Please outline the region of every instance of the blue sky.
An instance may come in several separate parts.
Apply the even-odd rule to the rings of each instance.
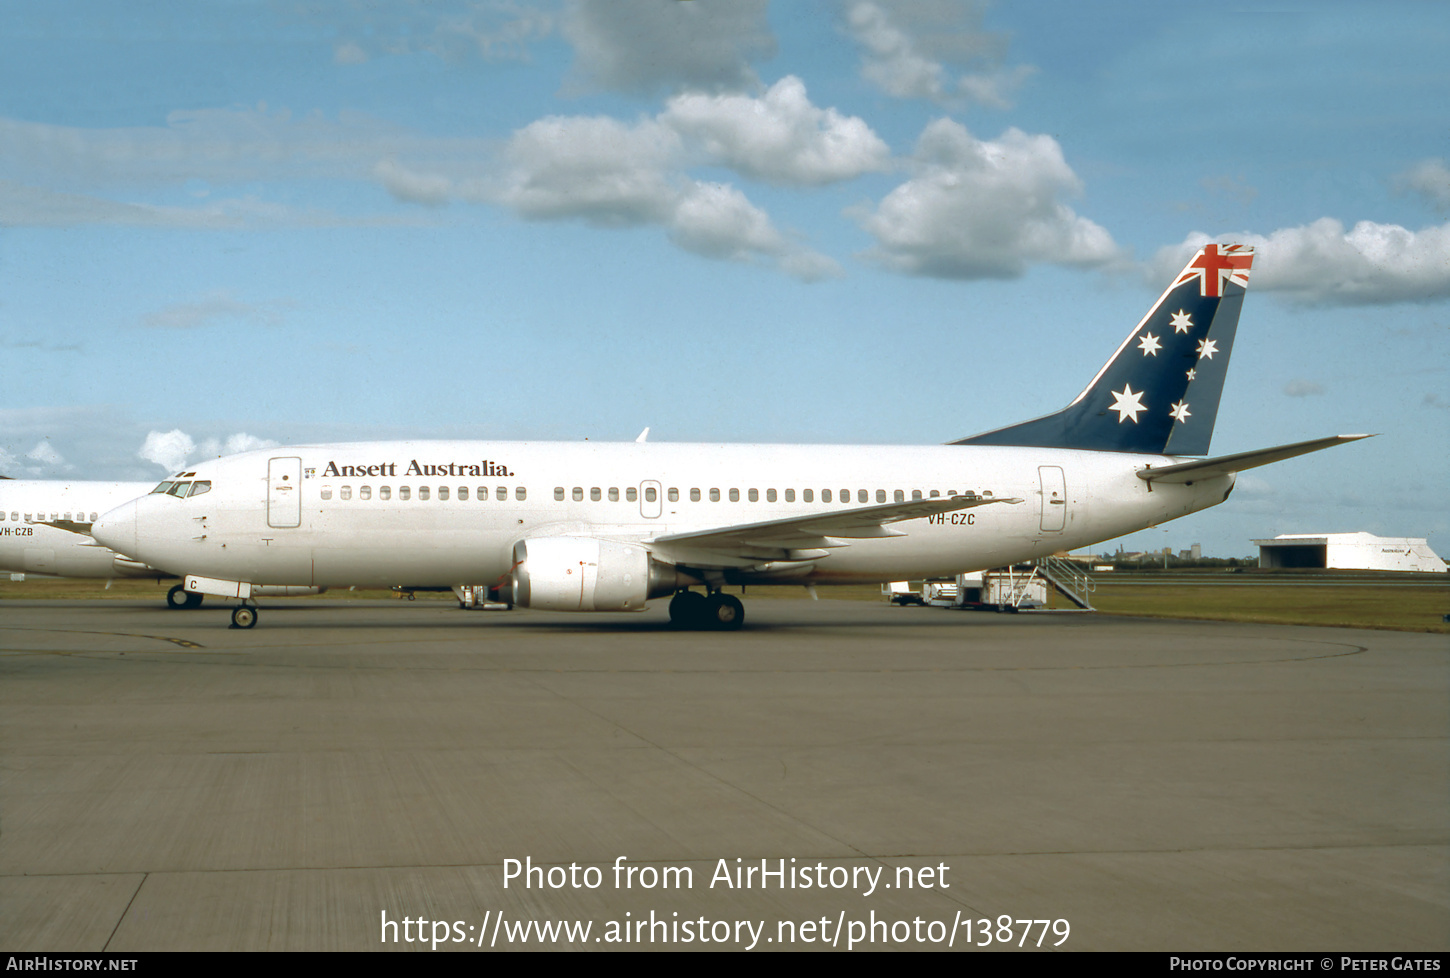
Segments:
[[[1127,548],[1203,545],[1210,554],[1250,554],[1250,539],[1285,532],[1362,530],[1420,537],[1450,555],[1450,112],[1450,9],[1440,4],[1209,4],[810,0],[277,3],[12,2],[0,49],[0,471],[17,477],[156,478],[181,461],[272,443],[398,437],[628,440],[650,425],[652,440],[935,444],[1055,410],[1078,393],[1201,240],[1239,240],[1260,248],[1212,448],[1223,454],[1341,432],[1381,432],[1379,438],[1245,474],[1227,506],[1124,540]]]

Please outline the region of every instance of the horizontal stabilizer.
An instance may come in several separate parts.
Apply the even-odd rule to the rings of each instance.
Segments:
[[[1373,436],[1366,433],[1334,436],[1232,455],[1161,466],[1150,466],[1136,472],[1138,477],[1150,483],[1155,482],[1183,484],[1230,474]]]

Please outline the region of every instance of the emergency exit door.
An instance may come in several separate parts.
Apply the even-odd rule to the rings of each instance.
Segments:
[[[1039,473],[1041,504],[1041,530],[1047,532],[1061,532],[1065,527],[1067,512],[1067,499],[1063,469],[1057,466],[1039,466]]]

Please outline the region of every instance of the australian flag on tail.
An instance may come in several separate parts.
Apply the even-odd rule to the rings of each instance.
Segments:
[[[1199,251],[1087,387],[1070,405],[1055,414],[955,441],[950,444],[1060,448],[1152,454],[1207,455],[1253,257],[1249,246],[1209,244]]]

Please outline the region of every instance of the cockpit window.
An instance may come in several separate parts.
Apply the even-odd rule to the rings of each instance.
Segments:
[[[193,483],[190,497],[194,497],[210,491],[212,485],[210,481],[197,481]]]
[[[171,488],[166,493],[180,498],[186,498],[187,490],[191,487],[191,482],[177,482],[172,484]]]
[[[168,492],[175,483],[168,481],[162,481],[157,487],[152,490],[151,494],[163,494]]]

